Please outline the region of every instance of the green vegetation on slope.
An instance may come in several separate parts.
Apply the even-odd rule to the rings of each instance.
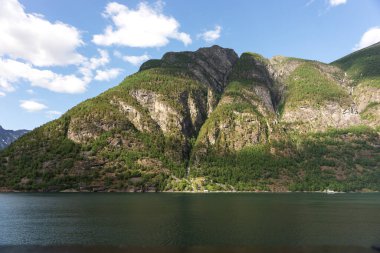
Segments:
[[[229,76],[229,81],[236,81],[253,84],[256,83],[260,83],[262,84],[266,82],[266,73],[265,65],[267,61],[264,57],[258,54],[252,53],[243,53],[239,59],[235,64]]]
[[[267,120],[272,120],[274,116],[272,111],[264,105],[263,99],[271,100],[269,88],[268,87],[266,70],[264,65],[265,61],[261,56],[250,53],[244,53],[234,66],[229,76],[229,82],[225,89],[218,105],[205,122],[202,127],[199,133],[192,153],[193,159],[198,159],[198,152],[202,153],[202,149],[213,149],[217,152],[227,152],[246,145],[253,145],[252,140],[265,141],[268,137],[268,127]],[[266,98],[262,98],[255,92],[255,88],[260,86],[265,92]]]
[[[361,118],[366,120],[370,120],[370,121],[378,119],[379,115],[377,115],[376,110],[380,109],[380,103],[378,102],[370,102],[366,107],[360,114]]]
[[[258,111],[256,106],[251,102],[259,99],[252,91],[248,91],[253,87],[253,84],[248,82],[240,82],[234,81],[229,83],[225,90],[221,101],[222,101],[212,113],[203,125],[198,135],[196,145],[201,145],[200,142],[205,138],[209,131],[212,131],[216,127],[223,122],[231,124],[235,121],[239,121],[241,122],[244,120],[236,113],[245,113],[256,116],[258,121],[262,123],[260,124],[267,125],[264,116]],[[217,141],[216,146],[222,146],[226,143],[218,143],[222,140],[219,138],[215,141]]]
[[[359,50],[340,59],[331,63],[333,65],[337,66],[346,71],[349,75],[355,82],[357,84],[361,83],[378,88],[380,88],[380,42],[369,47]]]
[[[338,191],[353,191],[367,189],[380,190],[380,152],[378,148],[380,138],[377,132],[370,128],[364,127],[356,127],[351,129],[333,130],[323,133],[289,136],[285,139],[276,141],[266,144],[261,144],[245,148],[236,152],[220,153],[212,149],[207,150],[201,163],[192,169],[192,175],[196,177],[204,177],[216,183],[230,184],[237,190],[263,190],[282,191],[286,190],[297,191],[321,191],[327,189]]]
[[[5,187],[22,190],[59,190],[71,188],[77,189],[81,188],[92,190],[98,188],[126,189],[130,187],[142,187],[163,190],[169,175],[180,177],[185,175],[185,160],[182,149],[188,145],[183,136],[164,136],[149,116],[149,112],[138,103],[129,93],[134,90],[139,89],[151,91],[161,95],[163,101],[180,113],[185,113],[181,98],[185,93],[198,99],[204,99],[207,94],[206,89],[187,75],[185,71],[177,69],[150,69],[135,74],[127,78],[118,86],[113,88],[97,97],[86,101],[73,108],[58,120],[52,122],[42,126],[20,140],[1,154],[0,177],[3,178],[0,187]],[[144,121],[151,125],[153,132],[145,133],[137,130],[113,102],[115,100],[120,100],[136,108],[142,116]],[[77,144],[67,138],[69,127],[72,132],[78,132],[80,137],[85,133],[90,133],[93,137],[86,139],[83,143]]]
[[[341,104],[346,104],[349,102],[347,92],[335,82],[323,74],[313,62],[305,62],[296,68],[290,75],[285,82],[287,84],[286,105],[290,107],[295,107],[305,105],[309,105],[320,106],[329,101],[339,102]]]
[[[151,91],[162,95],[161,98],[179,112],[183,113],[183,106],[181,103],[181,97],[185,92],[191,96],[205,99],[207,95],[207,90],[205,86],[194,80],[191,74],[186,69],[178,68],[152,68],[132,75],[127,78],[118,86],[110,90],[111,94],[113,92],[117,93],[121,92],[127,96],[128,92],[132,90],[139,90],[141,89]],[[110,95],[107,91],[107,95],[110,96]]]
[[[69,118],[63,116],[61,118],[36,129],[21,138],[7,149],[1,153],[0,172],[0,178],[1,186],[16,189],[36,190],[41,189],[52,190],[51,186],[59,184],[68,188],[74,183],[85,182],[89,179],[85,176],[68,174],[68,169],[72,168],[75,162],[81,159],[79,155],[80,147],[66,138],[66,134],[68,126]]]
[[[341,191],[380,190],[380,130],[358,125],[342,130],[333,129],[320,133],[311,133],[314,129],[308,129],[301,134],[293,131],[276,115],[278,101],[284,101],[286,109],[307,105],[322,109],[327,101],[350,106],[353,100],[340,84],[344,74],[338,68],[311,61],[289,58],[278,68],[284,75],[278,80],[270,70],[270,62],[258,54],[244,53],[226,75],[218,70],[224,64],[216,56],[209,53],[167,53],[162,60],[152,60],[142,65],[139,72],[128,77],[119,85],[92,99],[87,100],[73,108],[60,118],[29,133],[0,153],[0,188],[23,190],[56,191],[67,189],[96,191],[107,190],[134,191],[191,190],[226,190],[315,191],[328,189]],[[364,50],[359,51],[334,63],[348,72],[360,83],[367,82],[376,85],[380,77],[377,69],[373,68],[379,54],[379,44]],[[371,126],[376,126],[379,103],[371,100],[360,114],[362,119],[374,122]],[[213,47],[215,54],[222,54],[219,47]],[[217,101],[217,106],[211,113],[209,109],[214,106]],[[162,128],[167,122],[167,130]],[[207,57],[214,59],[207,62]],[[209,95],[210,90],[216,94]]]

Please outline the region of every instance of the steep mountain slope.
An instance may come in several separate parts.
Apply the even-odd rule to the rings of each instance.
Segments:
[[[7,130],[3,129],[0,125],[0,150],[3,149],[8,146],[13,142],[23,135],[30,131],[27,130],[17,130],[15,131],[11,130]]]
[[[380,160],[379,113],[375,98],[380,94],[377,85],[370,85],[372,93],[360,88],[368,76],[362,75],[359,82],[343,63],[324,64],[319,62],[283,57],[268,59],[253,53],[244,53],[239,58],[233,50],[214,46],[191,52],[166,53],[161,60],[150,60],[142,65],[139,72],[128,77],[119,85],[74,107],[60,118],[41,127],[24,136],[0,154],[0,186],[4,189],[57,191],[67,189],[97,191],[110,190],[127,191],[188,190],[194,191],[213,190],[269,190],[273,191],[334,189],[339,190],[380,190]],[[369,101],[362,111],[361,106],[363,101]],[[371,80],[380,80],[377,76],[370,76]]]
[[[362,125],[378,126],[377,122],[359,117],[354,98],[351,94],[353,82],[347,78],[342,70],[336,67],[318,62],[292,58],[278,57],[268,60],[256,54],[243,54],[230,75],[230,81],[218,106],[202,127],[192,154],[192,177],[202,177],[233,186],[239,190],[270,190],[274,191],[295,190],[322,190],[328,188],[338,190],[354,190],[368,188],[379,189],[379,131]],[[368,94],[364,93],[356,96],[365,99]],[[378,112],[374,118],[380,117]],[[209,187],[212,191],[215,186]],[[205,183],[206,187],[210,180]]]
[[[376,43],[376,44],[355,52],[332,63],[334,65],[339,67],[345,71],[345,79],[351,79],[352,85],[352,93],[359,112],[362,119],[366,120],[371,125],[380,125],[380,95],[379,91],[380,87],[380,43]]]

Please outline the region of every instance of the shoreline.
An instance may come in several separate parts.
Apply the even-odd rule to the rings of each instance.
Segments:
[[[286,194],[287,193],[317,193],[329,195],[341,194],[358,193],[380,193],[380,191],[355,191],[345,192],[323,191],[123,191],[111,189],[102,191],[77,190],[73,189],[67,189],[59,191],[44,191],[40,190],[34,191],[27,191],[8,189],[0,189],[0,193],[145,193],[149,194],[150,193],[171,193],[200,194],[210,194],[227,193],[231,194],[236,193],[251,193],[255,194],[270,193]]]

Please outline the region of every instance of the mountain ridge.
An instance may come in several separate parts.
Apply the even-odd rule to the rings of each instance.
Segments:
[[[71,109],[60,118],[36,129],[22,138],[0,154],[0,175],[3,189],[51,191],[71,190],[84,191],[226,191],[234,190],[255,191],[321,190],[330,189],[344,191],[380,190],[379,153],[379,90],[376,85],[367,85],[366,75],[359,80],[345,67],[352,58],[348,58],[329,64],[288,57],[275,57],[269,60],[256,53],[243,53],[240,57],[231,49],[214,46],[191,52],[168,52],[159,60],[150,60],[142,64],[138,72],[128,77],[120,84],[94,98],[85,101]],[[371,83],[379,80],[376,75],[371,75]],[[359,62],[365,65],[366,59],[359,58]],[[380,47],[374,45],[375,51],[380,53]],[[364,58],[369,54],[364,50]]]
[[[23,129],[17,130],[5,130],[0,124],[0,150],[5,148],[20,137],[28,132],[30,131],[28,130]]]

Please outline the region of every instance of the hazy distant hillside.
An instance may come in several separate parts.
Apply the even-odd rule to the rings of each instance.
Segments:
[[[7,130],[3,129],[0,125],[0,150],[3,149],[8,146],[13,142],[23,135],[30,131],[27,130],[19,130],[15,131],[11,130]]]
[[[380,80],[379,65],[380,45],[377,44],[349,55],[331,64],[280,56],[268,59],[254,53],[244,53],[239,57],[233,50],[219,47],[202,48],[194,52],[168,52],[159,60],[150,60],[142,65],[139,72],[125,78],[122,83],[92,99],[82,102],[58,119],[36,129],[21,138],[0,154],[0,187],[5,189],[56,191],[68,189],[84,191],[184,191],[225,190],[272,191],[316,191],[328,189],[342,191],[353,191],[380,190],[380,107]]]

